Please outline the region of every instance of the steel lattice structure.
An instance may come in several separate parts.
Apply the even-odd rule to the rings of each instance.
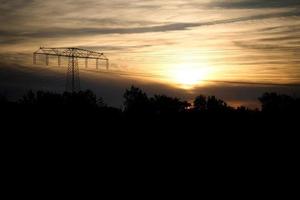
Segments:
[[[61,66],[61,57],[67,57],[68,59],[67,81],[66,82],[66,90],[69,91],[75,92],[80,90],[79,68],[78,63],[78,59],[85,59],[85,66],[87,69],[88,65],[88,60],[93,59],[91,60],[96,60],[96,68],[98,71],[99,67],[99,60],[101,61],[105,61],[107,71],[109,68],[109,59],[102,53],[97,52],[93,51],[76,48],[48,48],[42,47],[37,50],[37,51],[33,53],[33,63],[36,64],[37,56],[38,55],[44,55],[46,59],[46,65],[49,65],[49,58],[50,56],[54,56],[58,58],[58,66]]]

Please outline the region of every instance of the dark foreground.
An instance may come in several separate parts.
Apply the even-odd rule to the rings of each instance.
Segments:
[[[20,179],[24,180],[21,185],[28,185],[27,180],[32,180],[33,175],[39,177],[43,173],[42,181],[54,180],[55,184],[64,185],[58,181],[64,176],[70,181],[81,180],[79,174],[100,180],[109,185],[116,180],[123,180],[122,185],[128,185],[128,180],[153,182],[164,187],[158,180],[164,178],[171,182],[177,183],[184,177],[202,182],[208,186],[216,183],[227,186],[230,181],[235,182],[234,193],[246,188],[241,182],[254,183],[255,187],[265,188],[265,185],[277,185],[288,181],[281,182],[282,177],[293,177],[297,166],[299,147],[299,99],[284,95],[272,94],[264,94],[260,99],[262,103],[262,110],[253,110],[245,108],[231,108],[223,101],[214,97],[208,97],[200,96],[196,98],[193,105],[175,98],[160,96],[149,97],[139,89],[133,87],[124,93],[124,110],[106,106],[104,102],[89,91],[74,93],[57,94],[46,92],[28,93],[17,102],[9,102],[2,96],[1,101],[1,126],[2,158],[9,181]],[[134,180],[133,175],[140,178]]]

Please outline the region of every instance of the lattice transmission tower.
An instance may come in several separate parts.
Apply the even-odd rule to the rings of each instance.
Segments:
[[[48,48],[42,47],[33,53],[33,63],[36,64],[37,60],[37,55],[44,55],[45,59],[46,65],[49,65],[49,58],[52,57],[57,57],[58,66],[60,67],[61,65],[61,58],[64,57],[68,58],[68,65],[66,83],[66,91],[73,92],[79,91],[80,89],[79,67],[78,63],[78,59],[85,59],[85,68],[88,68],[88,60],[96,60],[96,68],[98,71],[99,67],[99,61],[104,61],[106,66],[107,71],[109,68],[109,59],[102,53],[97,52],[83,49],[75,48]]]

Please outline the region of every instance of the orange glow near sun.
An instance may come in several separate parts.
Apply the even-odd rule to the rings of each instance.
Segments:
[[[209,79],[208,78],[210,74],[210,68],[206,66],[200,66],[196,64],[192,63],[188,63],[184,64],[185,63],[177,65],[171,69],[169,73],[170,78],[175,85],[183,89],[192,89],[197,86],[204,83],[203,82],[204,80]]]
[[[208,56],[202,57],[193,53],[186,53],[189,52],[193,52],[193,50],[187,50],[183,52],[179,50],[174,57],[169,60],[173,61],[164,67],[166,69],[163,73],[169,83],[175,87],[187,90],[191,90],[197,86],[205,84],[204,82],[212,75],[212,69],[209,64]]]

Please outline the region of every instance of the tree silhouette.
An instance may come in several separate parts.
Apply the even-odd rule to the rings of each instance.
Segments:
[[[128,113],[148,113],[150,110],[150,101],[148,98],[147,94],[145,93],[140,89],[136,87],[132,86],[130,87],[132,88],[126,90],[123,96],[125,100],[124,103],[124,111]]]
[[[8,102],[7,98],[3,95],[0,95],[0,104],[2,105],[8,103]]]
[[[229,110],[230,108],[223,100],[219,99],[214,96],[209,96],[207,97],[203,95],[200,95],[196,97],[194,101],[194,110],[200,112],[198,111],[216,112],[221,112]]]
[[[181,101],[177,98],[168,97],[164,95],[155,95],[151,100],[152,108],[153,108],[155,113],[164,114],[168,113],[169,114],[175,113],[179,113],[184,111],[191,106],[188,102],[184,101]]]
[[[214,96],[209,96],[207,99],[207,110],[210,112],[217,112],[224,111],[228,110],[228,106],[227,105],[223,100],[219,99],[218,99]]]
[[[60,94],[50,92],[38,91],[35,96],[35,103],[40,106],[49,106],[53,107],[55,106],[59,106],[63,105],[64,102],[63,101],[62,95]]]
[[[142,117],[141,120],[145,120],[149,115],[149,119],[161,119],[165,121],[172,119],[179,119],[179,122],[186,118],[185,123],[191,122],[193,118],[197,123],[199,119],[203,121],[212,120],[217,123],[221,123],[225,124],[234,116],[234,121],[245,122],[255,119],[274,119],[271,114],[266,117],[263,113],[275,113],[275,117],[278,118],[278,116],[291,117],[296,113],[300,113],[300,99],[286,95],[280,95],[276,93],[264,93],[259,99],[262,105],[262,111],[256,110],[252,110],[246,107],[231,108],[224,101],[213,96],[198,95],[194,100],[193,109],[188,109],[192,106],[188,102],[180,100],[179,98],[169,97],[165,95],[155,95],[150,98],[139,88],[133,86],[124,92],[124,112],[119,109],[107,106],[104,102],[102,98],[98,98],[93,92],[89,90],[76,92],[72,93],[66,92],[62,94],[46,91],[36,91],[38,92],[28,91],[18,102],[10,102],[5,97],[0,95],[0,106],[2,111],[4,110],[9,113],[16,112],[23,112],[23,114],[33,113],[34,116],[38,116],[47,115],[47,113],[54,114],[63,118],[78,116],[92,116],[88,114],[97,114],[96,118],[120,120],[127,116],[146,116],[146,118]],[[285,120],[280,118],[281,121]],[[283,114],[279,115],[276,113]]]
[[[193,103],[194,107],[194,110],[199,111],[203,111],[207,109],[207,100],[206,96],[202,95],[200,95],[196,97]]]
[[[92,91],[88,90],[84,91],[74,92],[65,92],[62,94],[52,92],[42,91],[38,91],[35,93],[32,91],[28,91],[19,101],[20,104],[24,106],[28,106],[37,107],[45,109],[59,110],[60,109],[70,109],[74,108],[79,109],[95,109],[105,107],[107,106],[104,102],[102,98],[97,98],[97,97]]]
[[[25,95],[24,93],[23,97],[19,100],[20,104],[29,105],[33,105],[37,103],[37,100],[35,94],[31,89],[30,91],[28,91]]]
[[[280,95],[276,93],[264,93],[259,99],[262,105],[262,111],[267,113],[282,112],[295,112],[299,111],[299,99],[291,97],[291,96],[284,95]]]
[[[69,105],[86,107],[95,108],[98,106],[99,101],[96,96],[92,91],[88,90],[84,91],[74,92],[73,93],[65,92],[63,95],[63,99],[64,97],[65,104]],[[102,101],[100,98],[100,102]]]

